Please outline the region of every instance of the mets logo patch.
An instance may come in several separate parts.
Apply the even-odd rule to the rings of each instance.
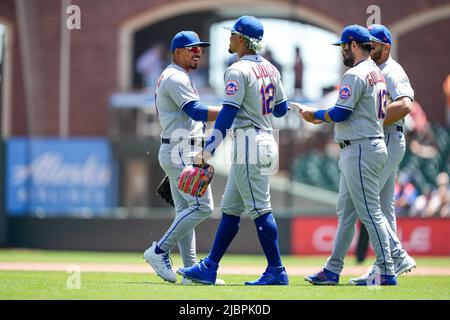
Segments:
[[[350,98],[352,93],[351,88],[350,86],[346,85],[344,85],[344,86],[340,88],[339,93],[339,97],[342,99],[346,99]]]
[[[239,89],[239,86],[237,82],[232,80],[230,80],[226,82],[225,90],[225,94],[228,95],[233,95],[237,93]]]

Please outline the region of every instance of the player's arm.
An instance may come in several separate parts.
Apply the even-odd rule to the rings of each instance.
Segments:
[[[190,117],[196,121],[203,121],[203,122],[216,120],[219,113],[222,108],[215,106],[206,106],[201,103],[197,100],[193,101],[188,101],[181,109]]]
[[[204,149],[195,156],[194,163],[201,164],[209,160],[226,135],[226,131],[231,127],[234,120],[240,108],[228,104],[224,104],[219,114],[215,123],[213,133],[208,139],[205,145]]]
[[[214,132],[206,142],[204,150],[210,154],[212,154],[222,141],[226,135],[226,131],[231,128],[233,122],[240,108],[228,104],[224,104],[218,116],[214,126]]]
[[[236,116],[240,109],[245,93],[245,78],[241,71],[231,68],[226,70],[224,78],[225,80],[225,97],[222,108],[217,117],[212,135],[208,139],[204,148],[200,153],[195,156],[194,162],[200,164],[209,160],[211,156],[226,136],[226,132],[231,126]]]
[[[287,113],[288,109],[288,107],[287,100],[284,101],[279,103],[275,105],[272,112],[274,116],[278,118],[282,117]]]
[[[395,70],[397,71],[388,72],[385,76],[387,91],[393,99],[393,102],[388,105],[386,109],[386,116],[383,125],[386,126],[390,125],[402,119],[411,112],[413,105],[414,95],[414,91],[406,74],[402,69]]]
[[[313,112],[313,115],[314,119],[315,119],[331,123],[340,122],[344,121],[349,117],[352,112],[352,110],[345,108],[340,107],[336,105],[326,110],[317,110]]]
[[[216,106],[209,106],[208,109],[208,121],[215,121],[217,118],[219,114],[222,109],[222,107]]]
[[[387,106],[386,116],[383,125],[386,126],[390,125],[402,119],[411,112],[413,105],[412,101],[410,97],[405,96],[399,98]]]
[[[310,122],[317,123],[321,121],[332,123],[345,121],[351,114],[355,105],[361,96],[362,88],[366,85],[360,78],[353,74],[347,73],[344,76],[340,86],[338,99],[334,106],[326,110],[317,110],[308,107],[300,108],[300,112],[305,120]]]
[[[345,121],[350,115],[352,113],[352,109],[335,106],[326,110],[318,110],[309,106],[301,105],[294,103],[290,104],[298,108],[300,113],[306,122],[310,122],[315,124],[319,124],[325,122],[333,123]]]
[[[282,117],[287,114],[287,112],[289,109],[287,100],[287,96],[286,96],[283,84],[281,81],[281,76],[278,71],[279,76],[277,78],[278,80],[276,84],[275,97],[274,102],[275,100],[275,105],[272,111],[273,115],[278,118]]]

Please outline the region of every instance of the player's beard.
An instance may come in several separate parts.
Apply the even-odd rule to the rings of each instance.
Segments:
[[[355,59],[355,57],[351,50],[347,50],[342,53],[343,57],[343,64],[348,67],[353,67]]]
[[[190,69],[195,70],[198,68],[200,61],[192,61],[190,64]],[[196,56],[192,58],[196,58],[200,59],[200,56]]]
[[[235,50],[237,49],[233,48],[233,45],[231,41],[232,40],[230,40],[228,52],[231,54],[233,54],[237,51]]]

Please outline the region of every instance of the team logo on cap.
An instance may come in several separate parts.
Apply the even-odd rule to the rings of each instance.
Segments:
[[[230,80],[226,82],[225,90],[225,94],[228,95],[233,95],[237,93],[239,89],[239,86],[237,82],[233,80]]]
[[[342,99],[346,99],[350,98],[352,93],[351,88],[350,86],[346,85],[344,85],[339,91],[339,97]]]

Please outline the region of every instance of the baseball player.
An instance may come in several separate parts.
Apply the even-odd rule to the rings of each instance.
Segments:
[[[392,237],[396,239],[396,243],[400,242],[396,236],[397,229],[394,202],[394,198],[395,176],[399,165],[404,156],[406,147],[405,138],[403,132],[404,118],[412,109],[414,97],[414,93],[407,75],[399,63],[396,62],[390,55],[390,50],[392,43],[392,37],[390,31],[383,25],[375,24],[368,27],[369,33],[379,41],[373,42],[374,50],[371,51],[371,56],[375,63],[379,66],[386,81],[388,102],[386,116],[384,120],[384,127],[385,141],[388,151],[388,159],[380,174],[380,203],[382,212],[385,216],[393,233]],[[404,272],[408,272],[416,266],[415,260],[404,252],[402,257],[396,260],[396,274],[398,275]],[[349,279],[351,284],[355,284],[366,281],[367,275],[363,275],[362,277]]]
[[[197,68],[204,48],[211,45],[207,42],[202,42],[194,31],[181,31],[175,35],[171,43],[172,62],[162,73],[157,84],[156,93],[156,106],[160,123],[162,127],[161,138],[161,145],[158,156],[160,165],[170,179],[171,191],[175,206],[176,216],[172,224],[163,237],[144,252],[144,258],[161,278],[174,283],[178,280],[172,268],[169,256],[170,251],[178,244],[184,266],[190,266],[197,262],[195,244],[195,226],[212,214],[213,208],[213,200],[210,188],[203,197],[194,197],[181,192],[177,188],[177,180],[185,165],[193,158],[188,156],[192,146],[200,143],[204,128],[204,122],[215,120],[221,108],[212,106],[208,107],[201,104],[197,90],[190,76],[190,72]]]
[[[198,161],[207,161],[231,126],[233,130],[233,159],[221,205],[222,217],[209,255],[199,263],[189,268],[180,268],[177,272],[194,281],[205,284],[214,284],[220,261],[238,231],[241,213],[247,212],[255,224],[259,240],[268,262],[268,267],[259,279],[244,283],[248,285],[289,285],[289,279],[282,263],[279,250],[277,225],[273,216],[270,199],[268,175],[262,174],[264,170],[274,165],[278,158],[278,148],[272,134],[272,125],[268,115],[279,117],[286,115],[288,109],[286,98],[279,71],[268,61],[256,53],[260,49],[264,31],[261,22],[253,16],[241,16],[231,29],[229,53],[237,53],[239,60],[228,68],[225,73],[225,94],[222,109],[215,123],[216,134],[209,139],[203,152],[197,155]]]
[[[313,284],[335,285],[339,283],[339,276],[343,268],[343,261],[353,238],[357,216],[365,224],[376,256],[376,268],[379,274],[380,285],[397,285],[397,280],[390,248],[389,236],[380,206],[379,197],[379,175],[387,160],[387,149],[384,140],[383,125],[386,103],[386,84],[383,75],[370,56],[372,38],[367,29],[358,25],[352,25],[344,28],[340,40],[333,45],[341,45],[344,65],[351,67],[344,75],[340,85],[339,96],[335,106],[327,110],[317,110],[310,107],[303,106],[300,112],[305,120],[317,124],[323,122],[335,123],[334,130],[335,139],[341,148],[339,160],[340,176],[340,181],[337,205],[338,227],[332,253],[322,270],[304,278]]]

